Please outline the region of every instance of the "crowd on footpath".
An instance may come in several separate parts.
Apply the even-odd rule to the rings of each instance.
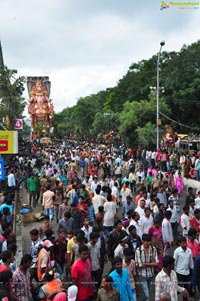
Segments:
[[[67,301],[135,301],[140,298],[144,301],[152,300],[152,289],[155,289],[155,301],[178,301],[178,294],[182,294],[183,301],[195,296],[200,290],[200,191],[194,191],[193,187],[187,187],[187,195],[183,194],[184,186],[184,177],[193,177],[190,173],[194,165],[196,180],[200,179],[200,166],[198,155],[194,158],[174,151],[170,154],[165,150],[154,151],[128,148],[123,145],[118,147],[68,141],[67,147],[58,142],[53,145],[33,145],[30,158],[15,156],[9,166],[6,183],[0,195],[0,301],[35,301],[40,300]],[[15,196],[15,191],[22,188],[28,191],[29,207],[42,208],[45,217],[38,227],[30,230],[30,252],[22,256],[18,267],[15,256],[17,250],[16,235],[13,231]]]

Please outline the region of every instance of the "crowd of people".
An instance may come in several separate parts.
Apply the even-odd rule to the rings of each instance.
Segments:
[[[74,141],[66,148],[59,144],[55,147],[34,145],[31,158],[15,157],[8,171],[7,186],[0,194],[0,301],[15,300],[21,301],[50,300],[87,301],[91,300],[106,301],[134,301],[140,298],[139,294],[141,290],[143,301],[153,300],[151,291],[155,282],[155,301],[177,301],[179,292],[186,301],[200,289],[199,273],[200,269],[200,191],[194,192],[193,187],[188,187],[187,194],[184,198],[184,176],[188,176],[187,171],[188,156],[180,155],[176,152],[169,154],[165,151],[136,150],[122,146],[117,147],[85,143],[80,145]],[[16,235],[13,231],[15,195],[17,189],[27,190],[30,208],[43,208],[43,219],[38,228],[33,228],[30,232],[30,253],[23,255],[19,266],[17,266],[15,255],[17,250]]]

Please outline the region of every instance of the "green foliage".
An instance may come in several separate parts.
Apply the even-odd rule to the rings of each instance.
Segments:
[[[143,146],[143,147],[148,149],[148,148],[152,149],[155,148],[156,142],[155,128],[155,124],[150,123],[152,122],[147,122],[144,127],[138,127],[136,130],[138,140],[138,144]]]
[[[1,120],[7,116],[8,116],[8,121],[6,127],[9,129],[14,129],[15,120],[18,118],[22,118],[24,116],[22,116],[26,103],[23,97],[22,97],[24,89],[25,78],[23,77],[18,77],[17,79],[17,71],[15,70],[11,70],[6,67],[1,67],[0,70],[0,101],[1,99],[0,108],[0,118]]]
[[[64,110],[60,113],[54,115],[53,122],[57,135],[65,136],[72,132],[81,138],[86,137],[99,137],[106,133],[112,129],[119,132],[123,141],[131,145],[140,145],[148,147],[156,145],[156,136],[155,132],[156,124],[156,92],[150,92],[150,86],[156,86],[157,76],[157,53],[148,60],[143,60],[137,63],[133,63],[130,67],[128,71],[115,87],[109,88],[96,94],[79,99],[75,106]],[[179,132],[187,133],[199,127],[200,93],[200,41],[188,46],[184,45],[180,52],[162,52],[160,58],[160,87],[164,86],[165,92],[160,92],[159,109],[161,113],[167,116],[160,115],[162,122],[160,129],[161,136],[165,134],[165,124],[169,125],[173,127],[174,131]],[[192,128],[184,127],[180,124],[186,124]]]

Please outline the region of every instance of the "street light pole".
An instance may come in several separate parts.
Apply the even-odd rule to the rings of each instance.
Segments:
[[[165,44],[165,41],[161,41],[160,45],[160,49],[158,53],[157,60],[157,94],[156,92],[157,96],[156,98],[157,102],[157,109],[156,122],[157,128],[156,126],[157,140],[157,151],[159,148],[159,128],[160,124],[159,113],[159,92],[160,88],[159,83],[159,70],[160,60],[160,56],[162,48]]]

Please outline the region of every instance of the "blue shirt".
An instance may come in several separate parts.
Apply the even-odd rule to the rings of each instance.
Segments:
[[[134,301],[133,297],[133,293],[131,289],[130,278],[127,270],[123,268],[122,269],[122,273],[121,275],[116,272],[118,271],[115,270],[108,275],[111,276],[113,280],[112,286],[116,288],[120,293],[120,301]]]
[[[195,259],[194,263],[194,267],[192,275],[191,284],[191,288],[195,289],[197,285],[199,292],[200,290],[200,276],[199,278],[200,272],[200,256],[197,256]]]
[[[94,222],[95,218],[95,214],[94,207],[91,203],[88,208],[88,216],[87,216],[89,220],[89,222],[92,222],[90,223]]]
[[[133,210],[134,212],[134,205],[132,201],[129,205],[126,201],[123,205],[122,210],[122,214],[123,218],[127,217],[127,213],[129,210]]]
[[[72,204],[78,205],[79,201],[79,196],[81,195],[76,193],[73,197],[72,200]]]
[[[11,222],[11,217],[13,210],[13,205],[3,204],[0,206],[0,212],[4,213],[3,212],[4,207],[5,208],[9,208],[10,213],[11,214],[7,215],[7,222],[11,223],[9,222]]]

